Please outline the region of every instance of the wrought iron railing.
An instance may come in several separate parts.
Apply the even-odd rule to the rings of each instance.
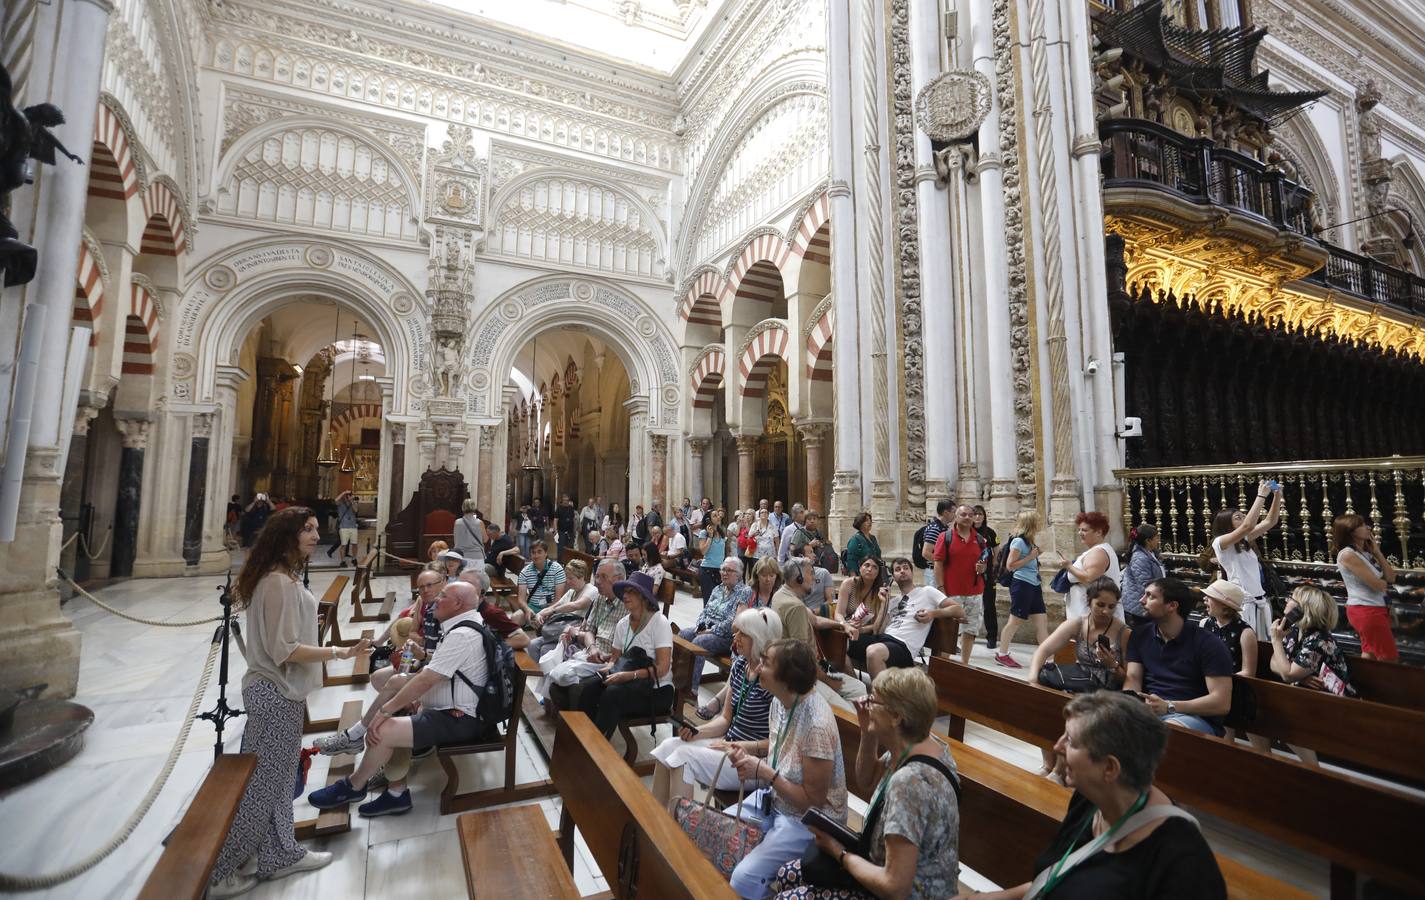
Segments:
[[[1383,304],[1412,315],[1425,316],[1425,279],[1372,258],[1356,254],[1341,248],[1326,244],[1330,255],[1325,266],[1307,279],[1357,296],[1372,302]]]
[[[1386,458],[1151,469],[1128,469],[1115,472],[1123,487],[1123,519],[1127,526],[1147,522],[1159,527],[1164,554],[1185,558],[1198,556],[1210,541],[1212,519],[1219,510],[1231,507],[1246,510],[1253,501],[1259,479],[1271,478],[1281,482],[1283,498],[1280,523],[1259,541],[1264,555],[1289,571],[1335,575],[1330,535],[1335,516],[1356,512],[1370,523],[1380,547],[1393,564],[1406,571],[1406,582],[1425,583],[1425,456]]]
[[[1218,146],[1208,139],[1188,137],[1154,122],[1136,119],[1111,119],[1100,122],[1100,137],[1103,143],[1102,170],[1106,188],[1149,185],[1167,190],[1193,202],[1221,206],[1252,215],[1302,235],[1313,236],[1310,212],[1311,190],[1289,179],[1281,172],[1249,156]]]

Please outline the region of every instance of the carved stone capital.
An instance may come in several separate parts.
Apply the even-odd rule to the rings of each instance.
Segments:
[[[101,410],[98,406],[81,405],[77,407],[73,432],[77,436],[87,436],[90,426]]]
[[[204,413],[195,413],[192,418],[192,436],[196,438],[211,438],[213,427],[216,414],[211,412]]]
[[[760,439],[756,436],[750,435],[737,435],[735,439],[736,450],[739,456],[749,456],[754,453]]]
[[[492,452],[495,445],[496,430],[495,426],[486,425],[480,428],[479,447],[482,452]]]
[[[406,441],[406,427],[405,423],[395,422],[387,422],[387,428],[392,445],[404,445]]]
[[[666,457],[668,446],[668,436],[664,434],[655,434],[650,435],[650,447],[655,460],[660,461]]]
[[[120,435],[122,446],[127,449],[135,449],[142,450],[146,449],[151,423],[148,419],[126,418],[116,418],[115,423]]]
[[[810,450],[822,448],[830,433],[830,424],[822,422],[797,423],[797,430],[806,449]]]
[[[711,442],[711,438],[707,437],[691,437],[686,441],[694,459],[700,459]]]

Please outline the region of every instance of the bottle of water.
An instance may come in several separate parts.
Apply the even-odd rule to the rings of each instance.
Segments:
[[[399,671],[403,674],[408,674],[412,672],[415,664],[415,658],[412,649],[407,645],[402,651],[400,658],[400,667]]]

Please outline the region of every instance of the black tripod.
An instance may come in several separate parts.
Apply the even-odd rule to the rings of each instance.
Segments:
[[[214,709],[200,714],[198,718],[211,721],[217,730],[214,751],[215,758],[223,754],[223,732],[226,721],[242,715],[243,711],[229,706],[226,699],[226,690],[228,678],[229,646],[230,637],[241,637],[239,624],[232,614],[231,575],[229,571],[224,585],[216,589],[222,593],[220,601],[223,609],[222,621],[216,630],[212,640],[213,644],[221,643],[218,680],[219,694]]]

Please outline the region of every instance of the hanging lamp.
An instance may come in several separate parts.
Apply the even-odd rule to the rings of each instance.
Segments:
[[[339,334],[339,325],[340,307],[334,304],[336,311],[336,324],[334,328],[334,337],[331,349],[331,364],[328,374],[329,399],[326,419],[323,424],[323,433],[319,453],[316,459],[317,465],[327,469],[338,464],[338,459],[335,454],[331,434],[331,420],[334,404],[334,391],[336,344]]]

